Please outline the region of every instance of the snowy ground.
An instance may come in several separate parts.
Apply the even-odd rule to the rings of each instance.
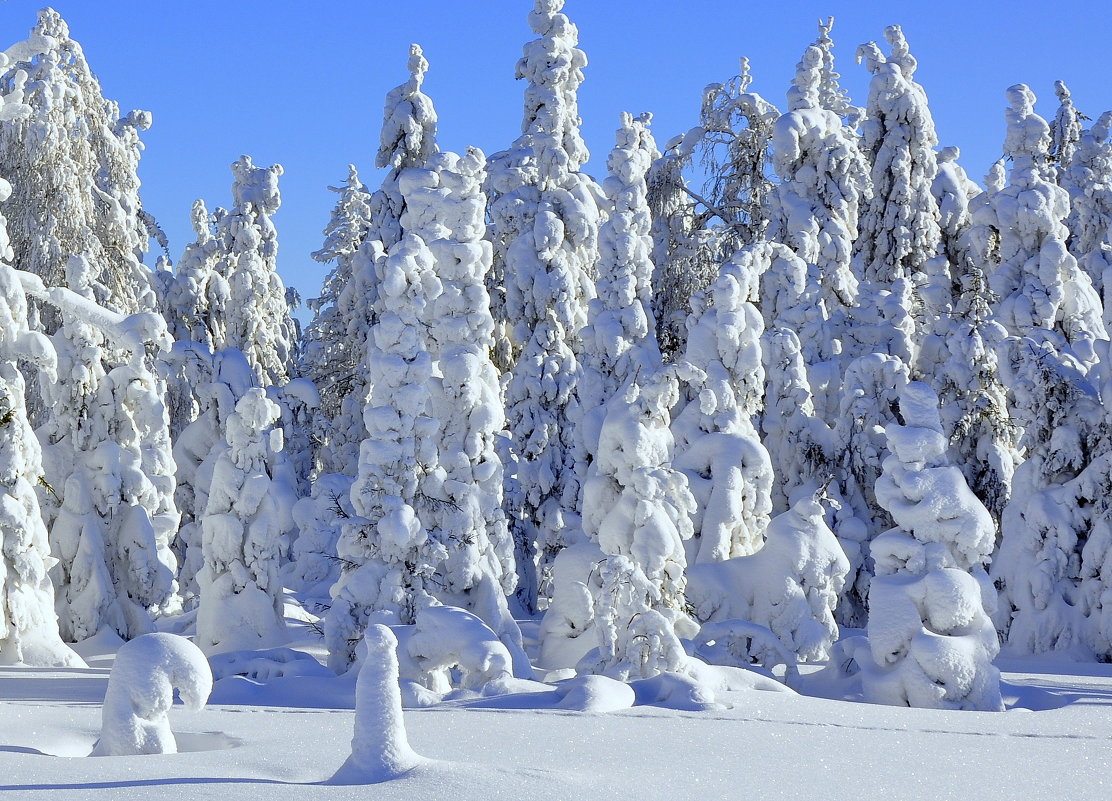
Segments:
[[[177,706],[171,714],[181,754],[88,758],[99,731],[100,709],[112,657],[110,642],[84,646],[89,669],[0,668],[0,796],[16,798],[85,799],[139,798],[302,799],[641,799],[937,799],[1104,798],[1112,778],[1112,666],[1041,661],[1004,663],[1008,711],[1002,714],[913,710],[760,691],[728,694],[717,699],[729,708],[694,712],[643,706],[607,714],[553,710],[554,692],[546,691],[406,711],[410,741],[418,752],[435,760],[398,780],[369,787],[321,786],[347,758],[352,730],[351,681],[316,677],[285,678],[257,685],[237,678],[218,683],[213,699],[240,703],[215,703],[195,714]]]

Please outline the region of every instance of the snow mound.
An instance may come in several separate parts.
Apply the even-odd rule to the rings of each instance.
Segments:
[[[333,672],[308,654],[287,648],[233,651],[214,655],[208,658],[214,680],[218,681],[233,676],[241,676],[260,681],[267,681],[277,678],[306,677],[334,677]]]

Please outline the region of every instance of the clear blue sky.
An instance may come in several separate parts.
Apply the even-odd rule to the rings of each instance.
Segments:
[[[122,106],[154,112],[140,171],[144,203],[168,231],[175,260],[191,237],[188,221],[191,202],[201,196],[213,207],[230,203],[230,164],[243,152],[259,163],[283,163],[283,208],[275,217],[281,244],[280,273],[306,297],[317,294],[325,269],[311,260],[335,197],[325,186],[343,181],[349,161],[359,166],[365,183],[375,187],[382,177],[373,167],[384,94],[403,80],[409,42],[421,43],[432,66],[425,85],[439,112],[441,147],[457,150],[474,143],[489,153],[504,148],[519,132],[523,87],[512,75],[523,44],[532,37],[525,20],[532,0],[427,0],[423,2],[248,0],[56,0],[55,7],[66,18],[109,97]],[[578,26],[589,63],[579,101],[585,137],[593,155],[588,171],[602,173],[620,110],[655,112],[654,129],[660,142],[696,123],[702,87],[735,75],[739,56],[750,57],[755,89],[780,107],[802,49],[815,38],[817,17],[833,13],[838,69],[854,101],[864,106],[868,73],[852,59],[858,44],[882,37],[885,25],[900,23],[919,62],[918,78],[928,93],[942,144],[960,145],[963,165],[977,181],[1002,151],[1004,88],[1021,81],[1032,85],[1044,116],[1055,114],[1054,79],[1069,83],[1079,109],[1093,118],[1112,106],[1112,78],[1107,40],[1112,27],[1112,2],[938,2],[675,0],[568,0],[565,11]],[[0,0],[0,49],[25,37],[42,2]]]

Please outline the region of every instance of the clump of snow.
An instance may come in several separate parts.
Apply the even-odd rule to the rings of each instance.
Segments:
[[[414,631],[405,644],[406,652],[417,664],[423,674],[447,673],[449,669],[458,671],[460,688],[479,690],[513,677],[513,661],[509,652],[492,629],[476,616],[460,608],[448,606],[430,606],[420,610],[416,617]]]
[[[139,754],[171,754],[177,752],[177,744],[168,717],[175,690],[189,710],[198,710],[204,706],[212,689],[212,674],[204,654],[186,638],[167,633],[150,633],[123,644],[117,653],[103,704],[103,722],[100,738],[93,749],[92,756],[117,756]]]

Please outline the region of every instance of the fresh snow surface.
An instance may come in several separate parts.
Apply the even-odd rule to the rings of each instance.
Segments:
[[[243,671],[257,676],[218,679],[209,707],[195,712],[177,704],[168,712],[179,754],[87,758],[101,731],[101,706],[118,640],[105,635],[77,647],[89,668],[0,667],[0,796],[16,799],[222,799],[468,799],[736,799],[741,786],[750,797],[766,799],[847,798],[952,799],[1103,798],[1112,765],[1112,735],[1107,724],[1112,707],[1112,666],[1039,659],[1000,662],[1007,712],[987,713],[910,709],[836,700],[860,696],[858,687],[820,671],[801,675],[798,695],[754,672],[710,667],[695,680],[671,674],[628,684],[597,676],[518,683],[510,695],[459,691],[441,704],[404,710],[405,737],[420,760],[396,777],[370,786],[328,784],[351,754],[351,742],[376,732],[355,727],[356,670],[338,678],[312,670],[265,671],[256,663]],[[323,658],[323,649],[301,629],[290,629],[298,654]],[[290,665],[290,651],[256,652],[256,659]],[[248,653],[224,662],[246,667]],[[368,648],[371,669],[382,669],[383,656],[372,659]]]

